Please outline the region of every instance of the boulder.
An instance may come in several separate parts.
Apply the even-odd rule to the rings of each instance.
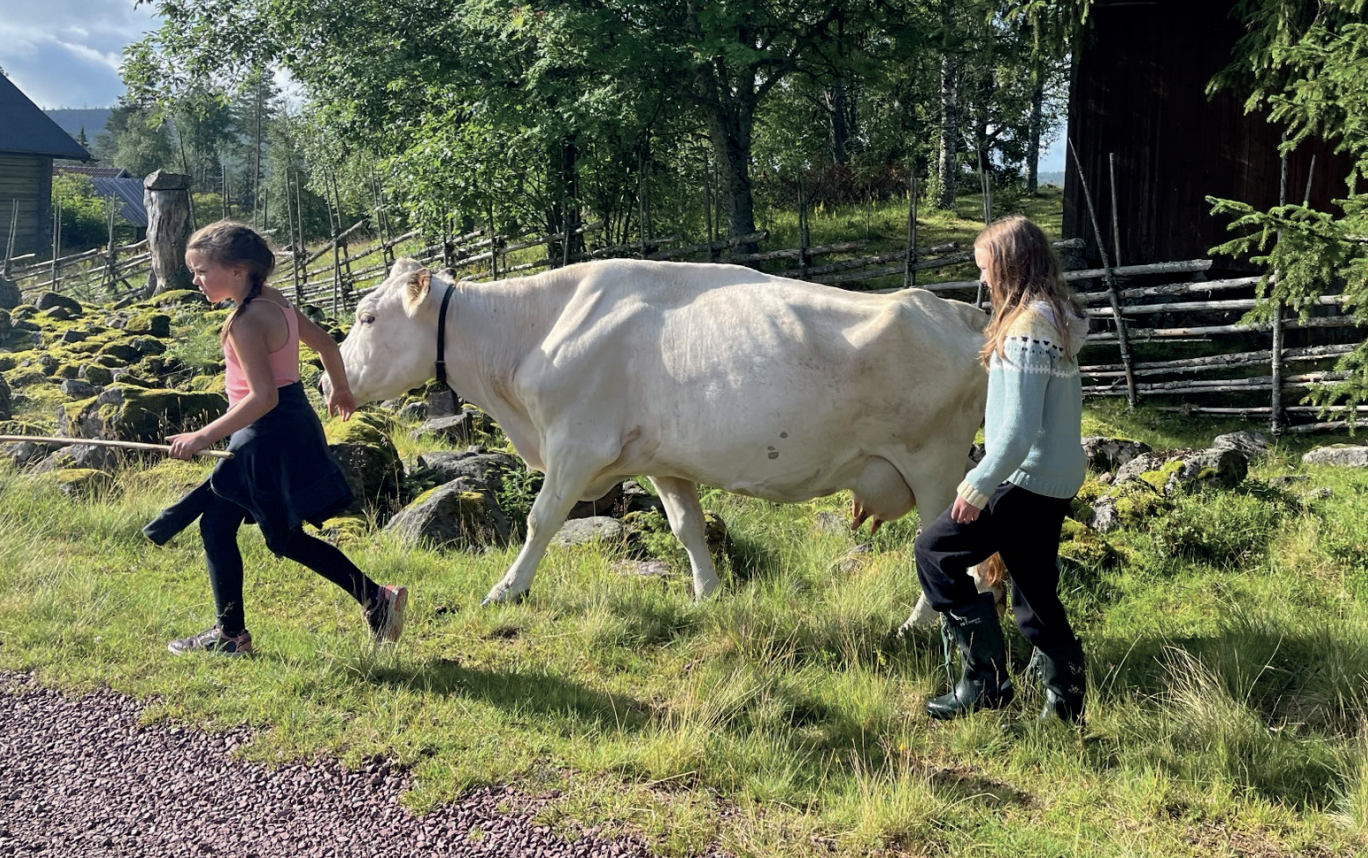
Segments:
[[[3,277],[0,277],[0,309],[10,310],[18,306],[22,303],[22,296],[17,284]]]
[[[1302,460],[1303,464],[1327,465],[1339,467],[1350,467],[1359,468],[1368,467],[1368,446],[1360,445],[1337,444],[1331,446],[1316,448],[1303,455]]]
[[[7,421],[12,419],[12,393],[2,374],[0,376],[0,421]]]
[[[60,386],[63,395],[71,399],[88,399],[97,395],[97,391],[93,383],[78,379],[65,379]]]
[[[438,547],[454,547],[467,550],[506,545],[513,531],[510,523],[491,491],[468,480],[457,479],[427,491],[398,513],[383,528],[392,532],[405,544]]]
[[[90,469],[71,468],[53,472],[59,491],[64,495],[73,499],[88,499],[106,496],[113,492],[116,486],[114,478],[106,472]]]
[[[403,469],[397,449],[387,434],[364,419],[354,419],[346,422],[330,421],[328,425],[329,448],[339,461],[356,500],[349,511],[358,512],[363,506],[382,507],[388,501],[398,498]]]
[[[167,435],[202,427],[227,411],[226,397],[216,393],[202,393],[140,387],[117,381],[95,397],[67,404],[58,409],[57,420],[60,434],[74,438],[100,438],[160,444]]]
[[[424,421],[411,434],[412,438],[436,437],[452,444],[468,444],[474,441],[479,434],[488,434],[494,431],[495,424],[487,415],[474,409],[464,408],[457,413],[447,416],[433,417]]]
[[[567,520],[551,541],[552,546],[569,546],[601,542],[616,544],[624,542],[625,530],[622,522],[609,516],[593,516],[576,519]]]
[[[1092,516],[1086,524],[1098,533],[1107,533],[1122,527],[1134,528],[1150,517],[1168,510],[1171,504],[1159,488],[1144,480],[1132,479],[1115,485],[1112,489],[1092,502]]]
[[[418,468],[432,473],[440,483],[463,478],[490,490],[500,487],[505,475],[511,473],[520,473],[526,470],[521,460],[507,454],[483,451],[474,447],[464,451],[437,451],[419,455]]]
[[[1200,449],[1183,449],[1141,454],[1117,470],[1115,477],[1115,485],[1137,479],[1146,481],[1166,495],[1171,495],[1180,490],[1202,486],[1226,489],[1233,488],[1243,482],[1248,472],[1248,458],[1245,453],[1232,447]]]
[[[70,297],[49,291],[41,294],[33,304],[38,310],[47,312],[51,316],[57,317],[52,311],[58,309],[66,310],[65,318],[80,316],[84,312],[80,302]]]
[[[1084,452],[1086,456],[1089,469],[1097,471],[1112,471],[1125,465],[1140,455],[1152,452],[1152,448],[1143,442],[1129,439],[1117,438],[1109,438],[1102,436],[1086,436],[1081,439]]]
[[[1263,454],[1268,450],[1269,443],[1266,437],[1260,433],[1243,430],[1218,436],[1212,442],[1212,449],[1233,449],[1242,452],[1248,461],[1253,461]]]

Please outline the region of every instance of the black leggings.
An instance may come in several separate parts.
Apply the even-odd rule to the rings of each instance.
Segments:
[[[224,634],[235,635],[245,630],[243,602],[243,561],[237,542],[237,531],[248,515],[244,508],[217,495],[212,495],[200,518],[200,530],[205,550],[211,587],[215,601],[218,624]],[[378,596],[378,586],[333,545],[306,534],[301,526],[295,531],[282,555],[305,566],[343,589],[363,606],[373,604]]]

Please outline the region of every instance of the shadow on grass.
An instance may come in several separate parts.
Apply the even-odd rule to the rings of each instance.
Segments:
[[[1140,706],[1135,719],[1149,744],[1122,750],[1126,755],[1148,757],[1149,762],[1185,778],[1205,779],[1217,773],[1274,801],[1305,810],[1329,807],[1342,795],[1344,775],[1338,751],[1354,740],[1368,715],[1368,693],[1359,679],[1368,672],[1368,649],[1309,630],[1288,632],[1266,622],[1237,617],[1229,620],[1218,634],[1207,637],[1147,637],[1136,640],[1101,640],[1090,646],[1092,683],[1101,705]]]
[[[543,717],[547,724],[558,722],[580,726],[589,725],[606,732],[639,732],[648,726],[657,715],[652,707],[630,696],[593,690],[578,682],[532,670],[490,670],[468,667],[453,659],[437,657],[413,669],[397,668],[375,668],[370,677],[371,681],[418,693],[479,700],[506,711]]]

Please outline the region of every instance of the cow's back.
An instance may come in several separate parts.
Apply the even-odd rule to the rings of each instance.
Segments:
[[[624,440],[622,472],[671,475],[782,500],[804,499],[836,491],[866,457],[878,454],[896,462],[915,454],[928,437],[981,415],[986,379],[976,360],[985,316],[971,307],[915,289],[887,295],[856,293],[775,277],[738,266],[624,261],[570,267],[547,277],[544,287],[555,291],[560,311],[539,347],[529,354],[520,381],[542,415],[573,414],[589,431],[618,433]]]

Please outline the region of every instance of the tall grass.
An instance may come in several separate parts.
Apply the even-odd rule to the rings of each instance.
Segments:
[[[480,609],[478,599],[513,559],[514,548],[477,555],[407,549],[379,531],[347,546],[372,576],[412,587],[413,613],[400,647],[375,648],[351,599],[299,568],[271,557],[254,531],[245,531],[248,619],[261,654],[244,661],[169,656],[164,641],[208,626],[213,611],[194,534],[153,549],[137,532],[144,520],[203,474],[202,464],[169,462],[132,468],[111,496],[72,501],[47,481],[0,469],[0,666],[73,690],[104,684],[151,701],[146,717],[221,728],[245,724],[260,728],[240,754],[270,763],[332,754],[355,766],[378,754],[412,768],[416,780],[405,800],[420,813],[485,782],[561,791],[541,817],[569,831],[580,824],[641,832],[669,856],[696,853],[715,840],[742,855],[1054,855],[1356,854],[1366,849],[1365,714],[1368,709],[1368,612],[1357,598],[1363,563],[1348,546],[1362,537],[1364,474],[1296,466],[1299,450],[1279,448],[1265,459],[1244,491],[1186,497],[1148,528],[1110,536],[1123,559],[1105,568],[1066,567],[1065,589],[1092,663],[1088,726],[1082,732],[1034,721],[1041,697],[1023,674],[1018,705],[945,724],[926,720],[920,706],[946,682],[937,639],[931,633],[893,634],[917,596],[909,521],[869,538],[822,527],[822,516],[843,508],[839,498],[786,507],[709,492],[705,504],[728,521],[738,548],[719,597],[695,605],[684,570],[666,579],[624,576],[609,545],[550,552],[527,604]],[[1211,441],[1192,424],[1127,415],[1188,447]],[[1308,478],[1274,490],[1270,480],[1291,471]],[[1014,666],[1023,667],[1027,647],[1012,633]],[[1119,421],[1105,409],[1089,415],[1098,426]]]

